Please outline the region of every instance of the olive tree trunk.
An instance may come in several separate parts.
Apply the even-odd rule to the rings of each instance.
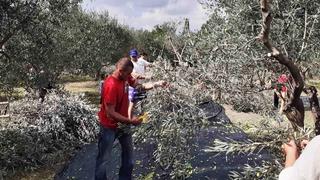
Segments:
[[[300,127],[304,127],[304,112],[305,114],[303,103],[300,97],[304,87],[304,81],[300,73],[299,69],[289,57],[285,55],[281,52],[270,42],[269,38],[271,21],[272,21],[272,16],[270,10],[269,0],[260,0],[260,4],[262,16],[262,28],[260,33],[257,38],[259,39],[270,52],[267,56],[274,58],[281,64],[287,67],[293,79],[292,85],[292,90],[288,92],[288,99],[286,99],[286,103],[283,111],[286,116],[291,123],[294,129],[296,130]]]

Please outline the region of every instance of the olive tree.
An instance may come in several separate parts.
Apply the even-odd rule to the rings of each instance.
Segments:
[[[269,57],[265,54],[261,53],[264,50],[256,39],[256,33],[261,29],[260,9],[259,4],[255,1],[228,1],[220,0],[216,1],[206,0],[202,0],[203,5],[208,8],[211,13],[210,19],[202,28],[194,42],[196,49],[193,54],[197,55],[205,63],[216,62],[220,67],[220,69],[214,69],[215,73],[225,78],[218,78],[215,84],[217,90],[225,94],[222,98],[231,93],[235,94],[233,89],[237,89],[244,98],[238,98],[242,102],[246,102],[249,97],[244,94],[252,92],[256,93],[269,86],[268,81],[275,81],[279,74],[286,73],[290,73],[285,66],[281,66],[278,61]],[[276,46],[281,48],[286,56],[289,56],[301,71],[309,67],[313,72],[317,71],[318,46],[318,34],[319,23],[317,18],[319,14],[317,10],[319,6],[319,2],[315,1],[273,1],[274,13],[274,22],[272,26],[273,30],[270,35],[270,39]],[[229,87],[220,81],[228,81]],[[241,82],[236,85],[235,82]]]
[[[2,88],[11,89],[12,92],[13,87],[23,87],[30,91],[36,90],[42,87],[51,87],[56,85],[62,72],[73,73],[80,73],[93,76],[102,64],[111,63],[116,61],[128,51],[132,41],[128,28],[118,24],[116,20],[112,18],[106,13],[99,14],[84,12],[79,5],[80,1],[52,1],[37,0],[32,1],[6,1],[1,4],[1,40],[1,77]]]
[[[207,53],[200,49],[198,53],[212,56],[213,61],[218,61],[219,53],[223,55],[225,59],[220,61],[219,66],[232,68],[232,73],[223,73],[225,79],[233,79],[229,85],[234,85],[233,81],[245,78],[246,83],[239,83],[239,91],[251,92],[256,89],[261,89],[265,84],[261,78],[267,75],[271,77],[277,76],[281,73],[290,73],[292,77],[292,86],[289,91],[290,97],[287,101],[284,112],[287,117],[292,123],[294,127],[298,126],[303,127],[304,113],[303,105],[301,103],[300,96],[304,86],[304,81],[301,73],[301,69],[309,66],[314,68],[317,63],[318,53],[318,36],[316,31],[319,27],[318,16],[319,2],[315,1],[272,1],[272,7],[268,1],[229,1],[208,1],[202,2],[213,11],[212,16],[206,25],[203,26],[202,32],[207,39],[208,48],[215,39],[219,39],[215,49],[218,53]],[[293,138],[298,141],[302,139],[313,135],[312,131],[304,129],[297,133],[280,126],[276,127],[271,126],[269,121],[265,121],[254,125],[258,129],[248,135],[253,139],[253,143],[229,142],[223,142],[215,141],[212,147],[214,152],[225,152],[240,153],[245,151],[250,152],[258,151],[262,149],[266,149],[272,154],[274,159],[255,167],[247,165],[243,172],[231,172],[230,177],[234,179],[246,179],[265,178],[276,179],[282,167],[281,163],[282,159],[281,145],[285,138]],[[231,86],[223,86],[229,93],[234,91]],[[261,46],[257,40],[260,40],[270,53],[265,53],[265,49]],[[246,101],[247,97],[242,95],[242,103]],[[217,86],[221,87],[221,83],[217,83]],[[258,99],[252,102],[257,104]],[[264,110],[267,106],[261,106]],[[259,30],[261,34],[257,37]],[[271,26],[271,19],[273,22]],[[246,84],[250,86],[243,86]]]
[[[49,79],[54,82],[60,69],[61,69],[62,63],[55,61],[61,59],[60,55],[62,50],[58,44],[56,31],[59,31],[62,23],[79,3],[77,0],[59,1],[46,1],[42,0],[22,1],[5,1],[7,0],[1,2],[0,7],[1,12],[0,31],[0,42],[1,52],[0,58],[1,70],[0,74],[1,82],[1,89],[7,89],[12,91],[13,87],[21,86],[36,86],[35,83],[45,75]],[[30,69],[34,75],[28,75]],[[27,83],[31,79],[35,80],[31,83]]]
[[[274,47],[281,47],[284,57],[290,57],[291,62],[283,66],[274,54],[268,55],[257,37],[260,30],[266,27],[261,21],[261,9],[258,1],[233,1],[221,0],[213,1],[201,1],[211,12],[210,18],[198,33],[185,37],[182,44],[186,43],[185,48],[177,48],[175,52],[176,57],[180,56],[182,63],[175,67],[163,65],[163,69],[170,67],[170,71],[165,70],[157,77],[168,78],[177,91],[170,91],[170,98],[168,102],[163,93],[158,100],[160,108],[163,100],[170,103],[162,103],[176,108],[172,113],[170,107],[164,108],[160,112],[153,107],[147,110],[152,111],[153,121],[151,130],[161,138],[157,141],[161,146],[161,151],[155,153],[160,163],[172,163],[170,167],[173,168],[174,175],[179,175],[180,169],[187,169],[188,156],[183,156],[184,162],[174,158],[170,149],[179,149],[179,152],[188,152],[187,141],[182,133],[178,135],[185,143],[178,146],[174,143],[177,132],[182,130],[192,137],[192,130],[187,126],[181,125],[190,121],[197,123],[198,127],[202,129],[201,114],[194,110],[197,103],[202,102],[211,96],[220,102],[232,104],[237,110],[246,111],[254,111],[269,115],[275,115],[272,109],[271,94],[262,90],[273,86],[268,81],[275,81],[281,73],[291,73],[295,84],[292,91],[293,102],[298,101],[303,83],[300,73],[302,67],[317,64],[317,38],[316,31],[319,26],[317,19],[317,11],[319,3],[315,1],[310,2],[300,1],[273,1],[274,6],[274,21],[269,38],[274,43]],[[256,129],[248,135],[252,140],[251,144],[240,142],[222,142],[215,141],[212,147],[215,152],[229,152],[233,153],[244,152],[256,152],[262,149],[268,150],[274,159],[255,167],[248,166],[241,172],[231,172],[230,176],[235,179],[270,178],[276,178],[282,168],[281,161],[281,145],[286,137],[293,137],[292,131],[284,127],[271,125],[274,118],[255,124]],[[179,113],[182,107],[175,104],[182,104],[189,108],[188,112],[198,115],[186,117]],[[294,136],[297,140],[314,135],[308,130],[303,130]],[[295,105],[291,103],[287,113],[295,112]],[[304,9],[308,12],[298,13],[298,9]],[[172,164],[179,164],[181,168],[175,168]],[[298,113],[294,118],[300,118]],[[182,177],[187,177],[186,172]],[[188,99],[191,95],[193,100]]]
[[[133,43],[133,39],[128,28],[119,24],[116,19],[112,19],[107,12],[102,13],[86,12],[79,10],[71,15],[68,21],[64,22],[65,30],[61,32],[61,40],[65,43],[62,43],[65,47],[66,54],[69,54],[71,67],[65,67],[66,71],[72,72],[77,69],[86,75],[94,75],[101,66],[103,64],[114,63],[122,56],[126,55]]]

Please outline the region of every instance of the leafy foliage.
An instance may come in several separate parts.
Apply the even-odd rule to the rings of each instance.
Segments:
[[[15,86],[19,86],[22,84],[26,87],[30,84],[22,82],[30,82],[27,75],[29,67],[32,67],[38,75],[42,71],[46,72],[46,78],[50,81],[55,82],[56,78],[60,71],[62,63],[56,62],[56,59],[61,59],[60,54],[62,49],[59,49],[56,31],[59,31],[62,21],[66,20],[68,16],[80,1],[42,1],[34,0],[32,1],[5,1],[1,3],[1,25],[0,44],[1,48],[0,59],[0,63],[2,71],[0,73],[1,82],[5,82],[1,86],[2,88],[7,87],[12,89]]]
[[[4,177],[12,175],[18,170],[25,169],[25,170],[35,168],[43,165],[56,163],[64,159],[68,153],[72,153],[77,148],[84,144],[95,141],[98,130],[97,120],[95,110],[90,106],[80,96],[71,96],[67,94],[54,93],[50,93],[42,104],[36,99],[26,98],[12,103],[12,116],[10,121],[1,124],[0,137],[0,144],[1,150],[0,154],[1,160],[1,173]]]
[[[193,86],[195,79],[189,78],[191,70],[189,69],[177,69],[173,72],[171,63],[167,61],[163,61],[160,63],[155,63],[152,72],[153,79],[163,79],[171,83],[170,87],[162,90],[158,89],[151,92],[143,109],[150,115],[148,123],[141,126],[137,131],[135,135],[138,142],[142,142],[148,140],[152,140],[157,146],[154,155],[155,160],[160,167],[167,173],[168,178],[184,179],[192,174],[192,166],[190,170],[191,151],[194,144],[190,141],[195,133],[202,127],[207,125],[208,123],[202,111],[198,106],[203,101],[210,99],[210,95],[199,91],[198,87]]]
[[[146,52],[149,56],[151,61],[155,61],[159,58],[163,58],[169,60],[173,63],[175,59],[172,48],[171,47],[168,41],[168,38],[177,37],[176,32],[177,34],[177,26],[179,25],[173,22],[165,22],[165,23],[158,25],[155,26],[153,30],[149,31],[141,30],[132,31],[133,36],[134,38],[134,42],[133,44],[138,50]]]
[[[128,29],[118,24],[116,20],[112,18],[106,13],[102,14],[88,13],[81,10],[79,6],[79,1],[75,0],[65,1],[36,1],[6,1],[1,4],[1,24],[0,45],[1,49],[0,54],[0,68],[1,90],[11,90],[15,87],[20,86],[24,87],[28,91],[40,89],[41,87],[54,86],[59,82],[60,76],[63,72],[94,76],[102,64],[113,63],[122,56],[129,49],[132,38]]]
[[[202,59],[201,63],[218,63],[219,69],[213,69],[213,71],[219,74],[220,78],[216,80],[216,88],[224,94],[242,94],[239,103],[250,99],[251,93],[256,94],[262,94],[257,90],[262,89],[271,81],[275,81],[275,78],[281,73],[286,73],[286,69],[280,66],[277,62],[270,59],[265,55],[261,45],[257,43],[256,38],[260,29],[260,25],[261,17],[259,4],[255,1],[216,1],[206,0],[201,2],[212,11],[211,16],[207,23],[203,25],[201,30],[193,41],[196,47],[194,53],[199,55],[198,59]],[[305,2],[299,1],[292,1],[288,2],[280,1],[273,1],[273,7],[274,21],[272,25],[272,33],[270,36],[273,42],[287,54],[299,65],[302,71],[307,67],[311,67],[312,72],[318,71],[313,67],[318,64],[317,41],[318,36],[314,32],[320,24],[316,18],[319,14],[315,9],[319,6],[319,3],[314,1],[312,6]],[[248,104],[249,107],[255,104]],[[256,108],[249,108],[253,110]]]
[[[189,124],[180,126],[180,124],[188,123],[190,119],[196,126],[192,125],[192,129],[202,128],[202,123],[200,114],[196,111],[196,104],[207,98],[213,97],[219,102],[231,104],[238,110],[247,112],[252,111],[267,115],[271,115],[271,119],[263,124],[258,124],[251,137],[253,141],[249,144],[242,144],[238,142],[215,142],[212,148],[217,152],[228,152],[232,153],[243,152],[249,152],[254,153],[265,149],[275,157],[273,162],[263,162],[262,166],[254,167],[247,166],[242,172],[232,172],[231,177],[237,179],[246,179],[270,177],[276,178],[282,168],[281,163],[281,152],[280,147],[286,137],[293,137],[300,139],[290,131],[280,126],[273,126],[267,125],[277,117],[272,111],[271,93],[260,91],[267,87],[271,88],[270,82],[274,81],[280,73],[286,73],[286,69],[282,67],[275,61],[263,55],[264,49],[255,39],[260,29],[260,8],[257,1],[211,1],[203,1],[212,12],[211,17],[198,33],[173,39],[172,50],[178,62],[178,66],[172,67],[166,63],[169,61],[162,60],[162,68],[155,70],[160,72],[153,77],[167,80],[172,83],[176,90],[170,92],[170,98],[165,94],[161,92],[161,98],[156,96],[152,97],[152,106],[148,105],[147,110],[152,113],[151,130],[154,134],[143,130],[143,138],[146,134],[157,135],[155,139],[162,151],[156,151],[155,155],[157,162],[172,166],[171,177],[188,177],[187,173],[181,176],[179,168],[174,168],[176,163],[187,169],[188,155],[180,156],[181,151],[188,152],[188,143],[181,143],[177,149],[175,140],[184,136],[180,129],[187,134],[192,135]],[[301,67],[317,64],[316,57],[318,56],[314,49],[317,42],[312,40],[319,38],[313,32],[319,24],[316,18],[318,13],[306,4],[299,1],[284,2],[275,0],[275,20],[273,29],[272,40],[277,40],[277,46],[282,47],[284,52],[289,54]],[[302,16],[296,13],[301,7],[305,9]],[[176,107],[173,113],[167,105],[172,105]],[[307,21],[307,26],[304,12],[308,12]],[[187,117],[181,112],[191,112]],[[178,139],[183,142],[188,142],[186,138]],[[180,112],[181,107],[190,107]],[[172,149],[178,150],[173,154]],[[318,3],[314,1],[315,5],[317,7]],[[315,22],[313,26],[309,23]],[[154,123],[161,121],[165,121],[161,123]],[[181,117],[185,117],[180,122]],[[165,137],[163,141],[161,137]]]
[[[262,164],[254,166],[246,164],[243,170],[237,171],[233,171],[229,173],[230,178],[235,179],[278,179],[278,176],[283,168],[282,162],[284,161],[284,157],[282,153],[281,145],[286,142],[287,139],[295,139],[297,143],[304,139],[311,139],[314,135],[313,130],[308,128],[302,129],[298,132],[294,132],[286,127],[272,125],[271,119],[265,119],[265,120],[255,125],[254,126],[253,131],[246,131],[252,141],[247,142],[227,141],[216,141],[209,147],[205,150],[209,153],[215,153],[240,154],[245,152],[250,153],[257,153],[263,150],[265,150],[272,155],[272,160],[268,161],[263,161]]]
[[[120,25],[106,13],[100,14],[83,12],[79,7],[79,1],[48,1],[44,0],[22,1],[5,0],[0,5],[0,90],[11,91],[18,86],[29,87],[37,89],[43,85],[39,84],[43,79],[56,83],[63,73],[93,75],[101,65],[115,62],[120,56],[125,55],[129,48],[134,46],[147,52],[152,58],[160,60],[154,63],[153,78],[166,80],[171,84],[169,89],[153,92],[146,102],[145,109],[150,115],[150,122],[137,130],[137,141],[144,141],[147,136],[158,144],[154,156],[156,161],[168,174],[172,178],[183,179],[189,177],[192,172],[190,165],[190,138],[201,128],[207,124],[198,104],[212,98],[219,102],[233,105],[236,110],[247,112],[253,111],[265,114],[272,114],[270,93],[261,91],[281,73],[287,71],[263,54],[264,50],[255,38],[260,28],[260,8],[256,1],[246,0],[242,1],[228,0],[200,0],[211,12],[210,18],[198,33],[185,32],[179,35],[176,33],[177,25],[173,23],[166,23],[157,26],[151,31],[135,31]],[[3,160],[1,166],[6,168],[4,174],[23,164],[30,168],[52,161],[62,151],[71,151],[76,147],[84,143],[93,141],[98,130],[92,108],[77,98],[59,94],[53,94],[41,105],[35,100],[23,100],[14,103],[13,122],[4,126],[0,133],[1,147],[6,150],[0,153]],[[319,4],[317,0],[305,1],[301,0],[287,1],[273,0],[274,18],[272,40],[301,67],[318,67],[319,49]],[[264,124],[259,124],[251,137],[253,141],[249,144],[234,142],[215,142],[211,150],[215,152],[226,152],[230,153],[259,151],[263,149],[271,152],[276,159],[272,162],[266,162],[260,167],[246,167],[243,172],[232,172],[231,178],[247,179],[276,177],[281,168],[280,147],[284,137],[292,136],[292,132],[282,128],[268,126],[268,122]],[[319,74],[319,68],[311,68],[311,72]]]
[[[70,66],[64,69],[67,72],[76,72],[77,69],[81,71],[76,73],[92,75],[96,73],[103,64],[114,63],[121,57],[124,56],[131,46],[131,42],[133,39],[127,27],[120,26],[117,21],[109,16],[107,12],[99,14],[93,12],[89,13],[77,10],[72,15],[64,24],[65,29],[62,29],[61,34],[61,40],[63,47],[67,51],[63,52],[68,55],[66,59],[70,62]]]

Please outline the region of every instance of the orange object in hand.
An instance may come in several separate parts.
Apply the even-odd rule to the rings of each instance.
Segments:
[[[144,112],[146,113],[144,113],[137,118],[141,121],[143,122],[141,123],[147,123],[149,119],[148,114],[149,113]]]

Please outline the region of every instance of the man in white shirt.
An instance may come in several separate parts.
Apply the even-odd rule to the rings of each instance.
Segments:
[[[138,59],[137,64],[138,64],[140,69],[139,70],[142,75],[145,75],[146,69],[147,67],[151,66],[151,63],[146,60],[147,56],[148,55],[144,52],[143,51],[140,55],[140,57]]]
[[[146,53],[142,53],[139,59],[138,58],[138,51],[135,49],[131,49],[129,52],[130,58],[134,66],[132,73],[132,76],[139,81],[137,82],[141,84],[142,84],[144,79],[146,78],[145,73],[146,67],[151,64],[144,59],[146,57]],[[132,87],[129,87],[129,103],[128,114],[130,119],[133,112],[136,101],[137,102],[141,100],[145,97],[146,97],[146,94],[142,92],[140,92],[136,89]]]
[[[143,78],[144,80],[146,77],[145,73],[146,71],[146,67],[150,66],[152,64],[145,60],[145,59],[147,55],[146,53],[141,53],[140,57],[137,60],[138,55],[138,52],[135,49],[131,50],[129,54],[130,54],[131,60],[134,65],[133,74],[132,72],[133,77],[137,78],[141,83]]]

